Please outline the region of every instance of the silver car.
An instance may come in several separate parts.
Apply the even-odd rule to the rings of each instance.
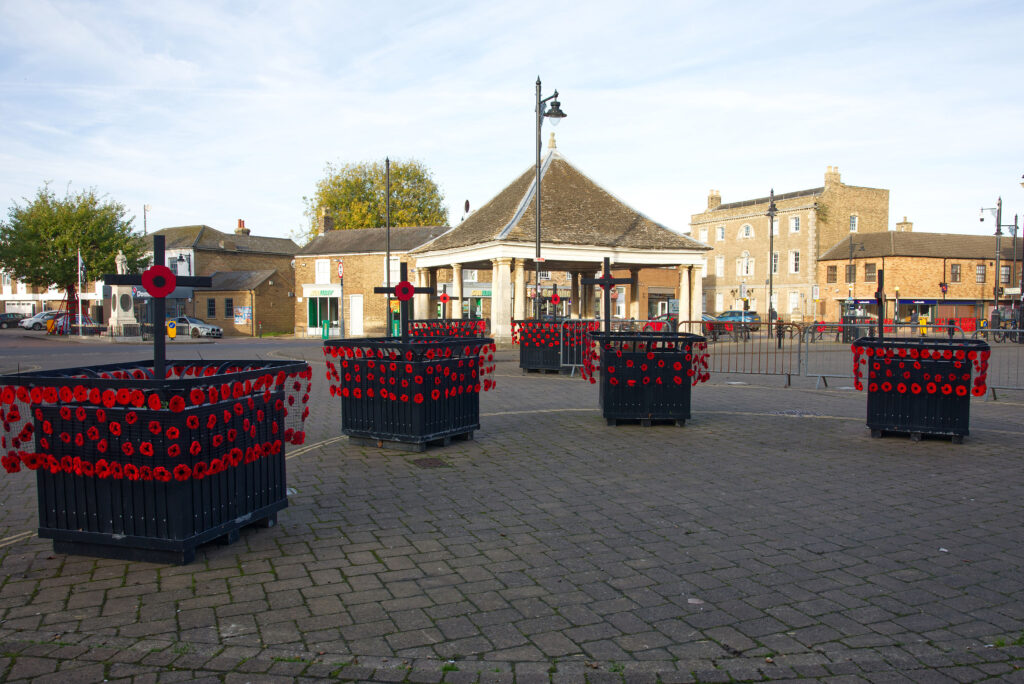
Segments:
[[[223,334],[222,328],[208,323],[200,319],[187,316],[180,316],[172,319],[176,323],[177,335],[186,336],[190,336],[194,338],[205,337],[221,338]]]
[[[19,327],[37,331],[45,329],[48,321],[53,319],[62,314],[67,313],[66,311],[49,310],[38,313],[31,317],[22,320],[18,322]]]

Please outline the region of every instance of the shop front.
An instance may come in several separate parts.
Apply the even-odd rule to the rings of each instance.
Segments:
[[[303,298],[305,302],[306,314],[306,334],[310,336],[320,336],[326,321],[329,337],[342,337],[344,328],[341,303],[343,295],[343,286],[339,284],[321,284],[319,285],[303,285]]]

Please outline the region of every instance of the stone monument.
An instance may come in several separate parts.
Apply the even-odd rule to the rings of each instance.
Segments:
[[[123,336],[125,326],[137,326],[138,322],[134,313],[134,305],[131,285],[111,285],[110,314],[108,325],[115,336]],[[128,274],[128,260],[120,249],[115,259],[116,272],[120,275]],[[137,336],[137,332],[133,329],[130,336]]]

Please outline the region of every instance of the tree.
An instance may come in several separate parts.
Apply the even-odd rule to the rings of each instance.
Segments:
[[[318,181],[313,196],[303,198],[310,227],[309,237],[317,235],[319,214],[322,208],[333,220],[335,229],[353,229],[386,226],[386,188],[384,163],[379,162],[338,165],[328,163],[325,169],[325,176]],[[443,204],[444,197],[427,168],[416,160],[405,161],[393,161],[390,166],[391,186],[391,223],[392,227],[432,225],[447,225],[447,211]]]
[[[119,249],[128,257],[129,270],[135,270],[144,263],[143,254],[145,244],[132,235],[132,219],[125,219],[126,209],[119,203],[99,197],[94,188],[72,195],[69,191],[59,199],[46,183],[31,201],[23,197],[24,205],[14,204],[9,208],[7,221],[0,221],[0,266],[14,278],[33,286],[44,287],[55,285],[68,292],[70,305],[77,299],[78,253],[80,249],[85,268],[84,280],[95,280],[108,273],[115,273],[115,259]]]

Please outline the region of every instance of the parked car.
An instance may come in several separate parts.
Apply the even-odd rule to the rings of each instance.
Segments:
[[[26,318],[25,314],[10,312],[0,314],[0,329],[6,329],[18,324],[22,320]]]
[[[761,318],[759,314],[752,311],[730,310],[719,314],[716,318],[718,322],[738,324],[753,332],[758,331],[761,323]]]
[[[178,336],[189,336],[194,338],[205,337],[221,338],[223,334],[222,328],[208,323],[200,319],[187,316],[181,316],[171,319],[175,322]]]
[[[38,313],[31,317],[22,320],[18,322],[19,327],[37,331],[45,329],[48,321],[54,319],[62,313],[67,313],[60,311],[51,310]]]

